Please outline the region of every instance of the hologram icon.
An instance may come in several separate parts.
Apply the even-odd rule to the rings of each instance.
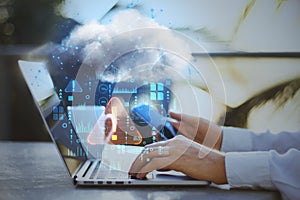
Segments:
[[[80,85],[77,80],[71,80],[68,84],[66,88],[65,87],[65,92],[72,93],[70,92],[77,93],[81,93],[83,90],[81,86]]]
[[[139,131],[135,127],[134,122],[130,119],[129,115],[124,106],[123,102],[117,97],[112,97],[108,103],[102,116],[108,116],[103,118],[100,116],[92,130],[89,134],[87,138],[88,143],[92,145],[109,143],[110,144],[126,144],[139,145],[142,141],[142,137]],[[106,126],[110,128],[106,128]]]

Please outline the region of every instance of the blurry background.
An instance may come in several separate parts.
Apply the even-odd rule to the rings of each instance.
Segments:
[[[62,0],[24,0],[0,0],[0,92],[0,139],[9,140],[50,140],[46,131],[27,87],[19,71],[17,64],[17,60],[27,53],[40,46],[50,41],[57,42],[66,35],[63,35],[71,29],[76,22],[72,20],[68,20],[56,14],[56,8]],[[64,27],[59,24],[66,24]]]
[[[214,0],[190,0],[186,1],[174,0],[153,1],[133,0],[112,1],[108,0],[0,0],[0,140],[49,140],[49,137],[17,66],[17,60],[38,47],[50,42],[59,44],[76,26],[87,23],[92,20],[97,20],[102,23],[109,23],[113,15],[121,10],[128,9],[136,9],[144,15],[172,29],[183,32],[202,44],[211,55],[223,75],[228,99],[226,103],[228,110],[227,117],[225,121],[226,125],[238,126],[260,131],[267,129],[276,131],[285,130],[300,130],[300,39],[300,0],[275,0],[271,1],[239,0],[218,1]],[[195,57],[199,56],[195,51]]]

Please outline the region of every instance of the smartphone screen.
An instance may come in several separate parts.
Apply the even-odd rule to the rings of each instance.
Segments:
[[[155,110],[152,106],[143,104],[139,106],[132,108],[132,113],[145,123],[150,126],[153,130],[160,134],[160,137],[164,140],[170,139],[171,138],[175,136],[177,132],[175,129],[167,119],[167,116],[164,116]]]

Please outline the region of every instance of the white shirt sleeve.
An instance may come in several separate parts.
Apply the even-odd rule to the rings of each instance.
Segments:
[[[225,165],[227,178],[228,182],[231,187],[247,187],[254,188],[277,189],[281,192],[282,196],[288,199],[298,199],[300,196],[300,175],[299,171],[300,167],[300,150],[292,149],[287,152],[283,154],[279,154],[279,153],[273,150],[269,151],[239,152],[232,152],[226,153],[225,158]]]
[[[245,129],[230,127],[224,127],[223,126],[221,151],[226,152],[231,152],[252,151],[253,147],[252,141],[253,135],[250,130]]]
[[[259,134],[245,129],[227,127],[223,127],[223,138],[221,150],[228,153],[225,154],[225,159],[226,173],[228,182],[231,187],[248,187],[255,188],[278,189],[285,198],[289,199],[296,199],[300,197],[300,173],[298,172],[300,168],[300,132],[292,133],[283,132],[276,135],[268,132]]]
[[[256,133],[246,129],[230,127],[223,127],[223,137],[222,142],[221,151],[225,152],[258,151],[264,151],[275,150],[279,153],[284,153],[290,149],[293,148],[300,150],[300,131],[291,133],[289,132],[282,132],[275,134],[270,132],[260,133]]]
[[[248,187],[252,188],[259,187],[270,189],[274,189],[275,188],[272,182],[268,160],[269,156],[269,152],[260,152],[230,152],[225,154],[225,165],[227,180],[231,187]]]

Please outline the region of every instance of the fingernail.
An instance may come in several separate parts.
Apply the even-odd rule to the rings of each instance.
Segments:
[[[179,121],[173,118],[167,117],[166,120],[171,123],[179,123]]]

